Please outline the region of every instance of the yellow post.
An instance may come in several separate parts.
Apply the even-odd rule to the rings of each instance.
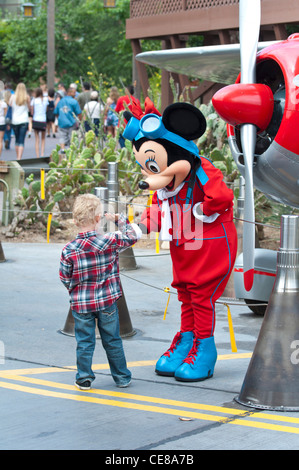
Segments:
[[[227,304],[223,304],[227,306],[228,322],[230,335],[231,345],[232,352],[237,352],[237,348],[235,340],[234,332],[233,328],[232,317],[229,305]]]
[[[159,237],[159,233],[154,234],[156,235],[156,243],[155,241],[156,245],[156,254],[159,254],[160,252]]]
[[[52,217],[52,213],[50,213],[48,214],[47,229],[47,243],[51,242],[50,241],[50,232]]]
[[[43,169],[40,170],[41,184],[41,199],[44,200],[45,198],[45,170]]]
[[[133,208],[130,204],[128,207],[128,219],[131,224],[134,220],[134,213]]]
[[[164,313],[163,320],[167,319],[166,318],[166,315],[170,299],[170,289],[169,287],[165,287],[164,290],[164,292],[169,293],[167,302],[166,307]]]

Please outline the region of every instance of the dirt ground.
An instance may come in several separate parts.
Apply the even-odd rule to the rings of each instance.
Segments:
[[[31,243],[40,243],[47,242],[46,228],[40,226],[42,225],[38,224],[32,228],[22,229],[18,236],[12,237],[7,237],[2,234],[0,228],[0,241],[4,242]],[[68,242],[72,240],[76,237],[77,233],[77,229],[73,222],[73,219],[67,219],[60,222],[62,228],[57,228],[52,234],[51,230],[50,237],[50,243],[59,243],[63,244]],[[146,239],[138,241],[138,246],[141,248],[155,248],[155,240]]]
[[[24,228],[20,227],[18,236],[7,237],[5,236],[6,230],[4,227],[0,227],[0,241],[4,242],[31,243],[40,243],[47,242],[46,228],[41,223],[37,223],[36,225],[30,228]],[[60,227],[50,233],[50,243],[59,243],[64,244],[76,237],[77,231],[72,219],[60,220]],[[259,242],[260,248],[275,250],[279,249],[280,232],[279,228],[274,228],[267,226],[263,226],[263,233],[259,232]],[[138,242],[138,247],[144,249],[155,249],[156,245],[156,240],[149,237],[142,239]]]

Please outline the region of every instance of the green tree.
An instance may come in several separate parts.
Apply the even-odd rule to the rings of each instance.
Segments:
[[[97,0],[55,0],[55,48],[56,72],[57,78],[68,83],[78,80],[80,76],[84,80],[88,79],[88,74],[90,63],[87,57],[92,57],[95,66],[109,84],[113,83],[120,84],[119,76],[126,82],[131,81],[132,63],[132,54],[130,42],[125,39],[125,21],[129,16],[129,0],[117,0],[117,9],[107,9],[103,7],[103,3]],[[47,72],[46,66],[47,54],[47,0],[42,0],[37,16],[33,19],[27,19],[10,15],[6,20],[0,20],[0,49],[2,73],[2,79],[9,79],[15,83],[23,81],[29,86],[35,86],[41,78],[45,80]]]

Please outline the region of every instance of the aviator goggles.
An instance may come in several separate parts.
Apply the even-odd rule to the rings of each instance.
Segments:
[[[154,140],[158,138],[164,139],[169,141],[185,149],[194,155],[199,156],[199,151],[196,145],[193,141],[189,141],[178,135],[172,132],[167,130],[164,125],[161,117],[155,114],[148,114],[144,116],[139,120],[134,117],[130,119],[122,135],[126,139],[131,140],[138,140],[144,137]]]

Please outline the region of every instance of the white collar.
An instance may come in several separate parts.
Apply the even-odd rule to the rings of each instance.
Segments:
[[[160,201],[162,201],[171,197],[175,196],[181,190],[184,185],[184,182],[182,182],[176,189],[172,191],[168,191],[167,188],[164,188],[157,190],[157,195]]]

